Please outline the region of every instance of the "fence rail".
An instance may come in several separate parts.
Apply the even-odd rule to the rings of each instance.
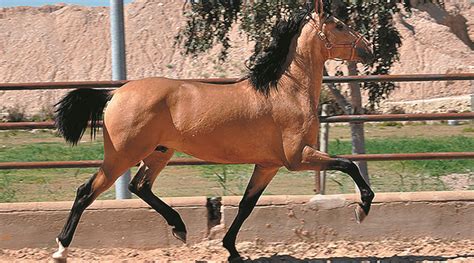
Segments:
[[[468,112],[464,113],[446,113],[424,114],[396,114],[374,115],[341,115],[337,116],[321,117],[320,123],[333,123],[356,122],[375,122],[398,121],[420,121],[443,120],[470,120],[474,119],[474,112]]]
[[[470,120],[474,119],[474,112],[466,113],[411,114],[369,115],[348,115],[321,117],[321,123],[364,122],[407,121],[448,120]],[[461,73],[457,74],[430,74],[396,75],[352,76],[326,77],[322,78],[324,83],[374,82],[400,82],[433,81],[474,80],[474,73]],[[0,91],[23,90],[41,90],[85,88],[116,88],[121,86],[129,81],[82,81],[80,82],[54,82],[32,83],[0,83]],[[364,160],[369,161],[417,160],[450,159],[474,159],[474,152],[440,152],[436,153],[407,153],[385,154],[372,154],[340,155],[340,157],[347,158],[356,161]],[[44,162],[0,162],[0,169],[33,169],[56,168],[76,168],[97,167],[101,165],[102,161],[96,160],[90,160],[86,161],[66,161]],[[0,130],[39,129],[54,129],[54,122],[18,122],[16,123],[0,123]],[[169,165],[211,165],[216,163],[208,162],[192,158],[175,158],[170,161]],[[208,83],[221,84],[226,84],[235,83],[239,79],[227,79],[217,78],[215,79],[188,79],[188,80]]]
[[[379,75],[357,76],[337,76],[323,77],[323,83],[341,83],[364,82],[406,82],[429,81],[447,81],[474,80],[474,73],[459,73],[457,74],[421,74],[399,75]],[[89,81],[67,82],[49,82],[27,83],[0,83],[0,91],[23,90],[42,90],[88,88],[116,88],[126,84],[130,80],[125,80],[123,81]],[[234,78],[211,78],[209,79],[188,79],[186,80],[199,82],[219,84],[229,84],[237,82],[240,79]]]
[[[328,116],[330,117],[322,116],[320,118],[320,123],[334,123],[357,122],[375,122],[398,121],[419,121],[442,120],[474,120],[474,112],[468,112],[466,113],[447,113],[425,114],[397,114],[375,115],[350,115]],[[0,123],[0,130],[17,130],[40,129],[54,129],[55,127],[54,122],[50,121],[51,122],[10,122]],[[102,123],[98,124],[102,126]]]
[[[355,161],[389,161],[412,160],[433,160],[462,159],[474,159],[474,152],[438,152],[436,153],[417,153],[383,154],[369,154],[347,155],[338,155],[338,157],[344,158]],[[63,168],[82,168],[101,167],[102,161],[100,160],[87,160],[83,161],[54,161],[32,162],[0,162],[0,170],[19,169],[40,169]],[[190,165],[217,165],[222,163],[209,162],[194,158],[174,158],[167,164],[171,166]]]

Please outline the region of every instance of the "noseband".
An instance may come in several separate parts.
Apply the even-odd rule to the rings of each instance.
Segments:
[[[349,32],[355,39],[352,43],[342,44],[333,44],[327,37],[322,30],[322,27],[318,26],[316,27],[317,33],[317,34],[321,40],[325,43],[325,46],[328,52],[328,57],[332,57],[331,51],[332,49],[343,48],[351,48],[351,54],[349,58],[347,59],[342,59],[352,61],[353,59],[354,61],[356,48],[359,42],[363,39],[363,35],[362,35],[357,32],[353,32],[349,31]],[[320,24],[324,25],[326,19]],[[312,18],[313,21],[316,25],[316,21]]]

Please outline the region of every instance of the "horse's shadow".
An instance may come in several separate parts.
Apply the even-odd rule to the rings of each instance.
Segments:
[[[243,262],[274,263],[283,263],[290,262],[301,263],[305,262],[318,263],[351,263],[372,262],[383,263],[422,262],[426,261],[431,262],[443,262],[457,258],[469,258],[473,257],[474,260],[474,255],[467,255],[451,257],[437,256],[397,256],[381,258],[382,257],[343,257],[321,258],[307,258],[301,259],[290,256],[276,255],[269,257],[263,257],[251,260],[246,260]]]

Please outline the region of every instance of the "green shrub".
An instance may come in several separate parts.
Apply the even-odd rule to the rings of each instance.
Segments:
[[[3,202],[10,202],[15,201],[16,197],[16,191],[12,186],[10,177],[5,175],[1,175],[0,178],[0,203]]]
[[[462,132],[474,132],[474,127],[465,127],[467,128],[463,128]]]
[[[24,108],[18,105],[16,105],[8,109],[7,110],[7,121],[12,122],[20,122],[25,121],[27,120]]]

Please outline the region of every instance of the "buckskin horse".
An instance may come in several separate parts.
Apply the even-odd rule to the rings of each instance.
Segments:
[[[236,237],[245,219],[249,216],[261,194],[281,167],[285,167],[290,171],[313,170],[339,170],[351,176],[360,190],[361,202],[356,208],[356,219],[361,222],[369,211],[374,194],[361,175],[359,169],[352,161],[318,151],[315,147],[319,126],[317,110],[322,83],[324,62],[329,59],[339,59],[363,62],[373,59],[372,47],[365,38],[335,18],[324,14],[321,1],[316,1],[314,11],[303,8],[301,12],[277,24],[272,32],[272,42],[258,58],[246,77],[235,83],[222,85],[157,77],[131,81],[117,90],[78,89],[70,92],[57,104],[56,123],[59,133],[72,145],[77,144],[90,122],[92,134],[95,134],[103,113],[104,160],[97,172],[85,183],[78,188],[75,200],[66,223],[56,240],[60,249],[52,256],[56,259],[65,259],[81,214],[100,194],[113,185],[116,179],[129,168],[140,162],[139,170],[129,184],[129,189],[160,214],[172,228],[173,235],[181,241],[186,242],[186,226],[177,212],[152,193],[151,188],[157,176],[167,164],[175,151],[183,152],[203,160],[227,164],[255,164],[254,170],[239,206],[238,214],[223,239],[223,246],[230,252],[229,261],[240,261],[241,257],[235,246]]]

